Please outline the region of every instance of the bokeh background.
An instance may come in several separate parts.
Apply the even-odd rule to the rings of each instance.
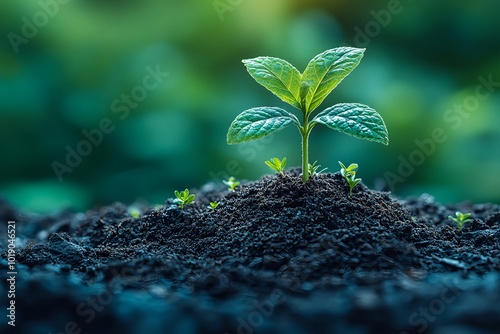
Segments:
[[[358,102],[370,105],[383,116],[390,133],[390,146],[355,139],[319,126],[311,134],[310,159],[332,171],[338,170],[337,161],[360,163],[359,175],[369,187],[381,187],[389,180],[394,194],[404,197],[428,193],[445,203],[469,200],[476,202],[500,202],[500,22],[500,2],[496,0],[466,1],[436,1],[384,0],[359,1],[239,0],[173,1],[61,0],[19,1],[8,0],[0,2],[0,194],[21,208],[36,212],[51,212],[67,208],[81,210],[118,201],[129,204],[139,201],[162,203],[177,189],[192,188],[233,175],[238,179],[254,180],[271,171],[262,162],[272,157],[288,157],[289,166],[300,166],[300,136],[293,126],[264,139],[243,145],[228,146],[225,141],[227,128],[236,115],[248,108],[259,106],[278,106],[293,110],[250,78],[240,60],[262,55],[285,58],[302,71],[313,56],[325,50],[342,45],[366,47],[365,57],[357,69],[338,86],[318,110],[338,102]],[[88,152],[58,179],[54,169],[54,162],[66,165],[68,150],[77,150],[79,145]],[[86,138],[84,132],[99,128],[103,120],[111,122],[99,143],[88,148],[81,145]],[[157,87],[146,90],[140,88],[151,69],[162,72]],[[442,129],[441,141],[433,146],[428,142],[436,129]],[[423,154],[415,140],[428,143]],[[142,100],[122,100],[133,93]],[[414,169],[401,167],[412,158]],[[479,77],[494,83],[485,88]]]

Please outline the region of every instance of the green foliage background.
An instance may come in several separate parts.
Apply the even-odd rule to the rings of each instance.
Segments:
[[[262,162],[272,157],[288,156],[288,166],[300,166],[300,138],[297,130],[291,127],[261,141],[229,147],[225,141],[227,128],[236,115],[248,108],[269,105],[293,110],[252,80],[240,60],[265,54],[286,59],[302,71],[313,56],[327,49],[342,45],[368,47],[360,66],[336,88],[318,110],[339,102],[360,102],[375,108],[383,117],[389,130],[389,147],[348,137],[318,125],[310,137],[310,159],[333,171],[338,170],[337,160],[361,165],[358,174],[368,186],[382,184],[389,172],[397,175],[402,159],[408,160],[418,147],[414,141],[429,139],[435,128],[443,129],[446,139],[433,149],[404,181],[394,184],[394,193],[401,196],[430,193],[443,202],[470,200],[477,202],[500,202],[500,87],[481,101],[475,96],[480,76],[500,83],[500,2],[495,0],[469,1],[426,1],[394,0],[360,1],[238,0],[174,1],[58,0],[22,1],[7,0],[0,2],[0,195],[21,207],[33,211],[48,212],[67,207],[79,210],[116,201],[131,203],[139,199],[160,204],[177,189],[196,188],[209,181],[233,175],[238,179],[254,180],[272,171]],[[115,126],[81,163],[59,181],[52,167],[54,161],[65,163],[68,145],[74,149],[85,138],[81,131],[96,129],[103,118],[109,118]],[[111,107],[113,102],[142,84],[148,66],[170,74],[121,120]],[[33,22],[34,17],[40,25],[35,36],[20,44],[16,53],[9,39],[12,33],[22,36],[26,20]],[[58,11],[44,22],[43,7]],[[452,110],[468,102],[461,114]]]

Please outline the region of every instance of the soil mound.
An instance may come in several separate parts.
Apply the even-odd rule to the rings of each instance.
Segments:
[[[154,306],[156,310],[168,310],[173,316],[149,321],[165,327],[186,316],[199,325],[189,332],[236,332],[248,311],[266,305],[270,315],[257,326],[245,324],[258,334],[287,329],[290,333],[309,332],[303,328],[347,330],[359,322],[364,324],[358,333],[376,332],[383,329],[423,331],[409,320],[418,307],[446,291],[453,291],[454,296],[484,294],[484,309],[491,309],[491,304],[500,300],[498,289],[500,285],[500,209],[498,205],[464,203],[447,207],[435,202],[430,195],[404,201],[396,200],[388,193],[370,190],[362,184],[355,187],[350,197],[347,184],[338,173],[318,174],[303,185],[298,170],[294,169],[282,175],[266,176],[257,181],[244,183],[231,192],[219,185],[208,184],[196,192],[196,202],[180,210],[170,198],[164,206],[142,209],[141,216],[133,218],[124,204],[118,203],[84,213],[64,212],[47,216],[35,216],[17,212],[5,202],[0,202],[0,216],[16,220],[19,270],[21,274],[20,294],[34,295],[31,306],[41,307],[42,299],[55,298],[61,302],[54,310],[71,306],[80,317],[70,312],[69,317],[95,331],[78,311],[82,301],[100,287],[115,297],[113,305],[104,312],[106,317],[125,323],[124,314],[135,312],[144,316]],[[471,306],[458,303],[448,307],[451,317],[441,317],[433,326],[446,326],[471,310]],[[472,213],[473,221],[459,231],[447,217],[457,210]],[[6,244],[0,242],[1,266],[6,268]],[[214,210],[208,208],[209,201],[219,201],[219,206]],[[61,321],[49,316],[34,322]],[[120,331],[135,333],[135,327],[125,326]],[[186,312],[172,313],[180,304]],[[474,282],[483,282],[488,287],[480,289]],[[55,281],[65,292],[54,290]],[[101,326],[103,318],[92,324]],[[270,314],[280,315],[275,320]]]

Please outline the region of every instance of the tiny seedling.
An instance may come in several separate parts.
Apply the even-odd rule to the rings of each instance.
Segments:
[[[140,215],[141,211],[137,208],[132,206],[127,209],[128,213],[134,218],[138,218]]]
[[[275,171],[280,173],[283,177],[284,175],[284,171],[287,161],[286,157],[285,157],[281,160],[275,157],[275,158],[265,161],[265,164]]]
[[[184,206],[188,205],[194,202],[195,196],[194,194],[189,194],[189,189],[184,189],[186,190],[180,192],[176,190],[175,189],[174,193],[176,197],[175,201],[178,205],[179,208],[183,210]]]
[[[320,165],[316,165],[317,161],[315,161],[311,164],[308,164],[308,172],[310,177],[314,176],[315,174],[319,174],[326,170],[328,168],[325,168],[319,171],[320,172],[316,171],[322,166]]]
[[[219,202],[217,201],[211,201],[209,204],[209,208],[213,210],[214,210],[219,206]]]
[[[236,181],[234,177],[230,177],[227,181],[225,180],[223,180],[223,183],[228,186],[229,190],[230,191],[234,191],[236,187],[241,183],[237,181]]]
[[[447,217],[457,224],[457,229],[460,231],[463,227],[464,224],[472,221],[471,217],[471,213],[466,213],[464,214],[459,211],[458,210],[455,214],[456,217],[450,216]]]
[[[340,172],[342,176],[345,179],[349,186],[349,198],[352,194],[352,191],[355,186],[363,179],[359,178],[356,178],[356,173],[358,168],[358,164],[353,163],[351,164],[347,167],[345,167],[345,165],[339,161],[340,162],[338,162],[341,168]]]
[[[355,137],[381,143],[387,145],[388,141],[387,129],[381,116],[373,109],[363,104],[357,103],[342,103],[329,107],[317,114],[314,118],[310,119],[312,113],[338,84],[358,66],[364,54],[365,49],[349,47],[341,47],[328,50],[314,57],[309,63],[302,74],[296,68],[286,61],[279,58],[269,57],[259,57],[243,60],[248,72],[256,81],[274,94],[283,101],[300,110],[302,115],[302,122],[293,114],[281,108],[275,107],[259,107],[246,110],[239,114],[231,124],[227,134],[227,144],[236,144],[256,140],[293,124],[298,127],[302,140],[302,179],[305,184],[311,175],[309,169],[308,142],[310,133],[316,124],[322,124],[330,128]]]

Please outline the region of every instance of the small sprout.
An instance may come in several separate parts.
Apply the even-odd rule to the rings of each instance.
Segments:
[[[326,170],[328,168],[325,168],[318,172],[317,170],[322,166],[320,165],[316,165],[317,161],[315,161],[311,164],[308,164],[308,172],[309,176],[314,176],[315,174],[319,174]]]
[[[353,163],[351,164],[347,167],[339,161],[339,164],[341,168],[340,172],[342,176],[345,179],[349,186],[349,198],[352,194],[352,191],[355,186],[363,179],[359,178],[356,179],[356,173],[358,168],[358,164]]]
[[[139,217],[141,212],[140,211],[138,208],[134,207],[129,207],[128,210],[127,210],[131,217],[132,216],[133,218],[137,218]]]
[[[287,161],[286,157],[284,157],[281,161],[277,158],[275,156],[275,158],[265,161],[265,164],[275,171],[280,173],[283,177],[284,175],[284,171]]]
[[[223,183],[229,187],[229,191],[234,191],[236,187],[241,183],[237,181],[236,181],[234,177],[230,177],[227,181],[225,180],[223,180]]]
[[[209,208],[213,210],[214,210],[219,206],[219,202],[217,201],[211,201],[209,204]]]
[[[459,211],[458,211],[455,213],[456,217],[450,216],[447,217],[457,224],[457,229],[460,231],[463,227],[464,224],[472,221],[471,217],[471,213],[466,213],[464,214]]]
[[[341,175],[344,177],[346,177],[346,175],[355,175],[357,171],[358,167],[358,164],[354,163],[351,164],[346,168],[344,164],[339,161],[340,162],[338,162],[341,167]]]
[[[189,189],[184,189],[186,190],[180,192],[176,190],[175,189],[174,193],[176,197],[175,201],[178,205],[179,208],[183,210],[184,206],[188,205],[194,202],[195,196],[194,194],[189,194]]]

